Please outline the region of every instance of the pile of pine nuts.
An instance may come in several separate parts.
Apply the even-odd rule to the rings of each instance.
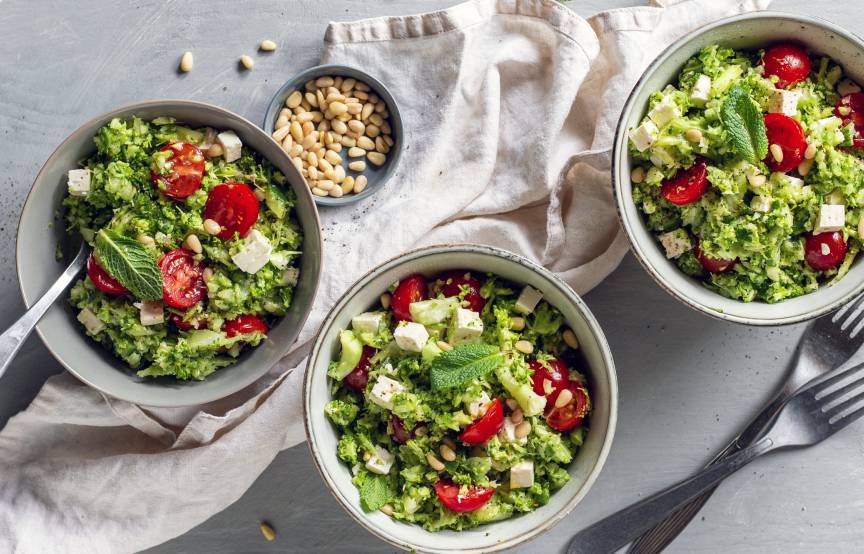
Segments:
[[[347,194],[363,192],[369,181],[363,173],[367,167],[367,162],[382,167],[394,142],[386,104],[364,83],[351,78],[324,76],[304,83],[305,91],[293,90],[288,96],[275,124],[274,139],[281,144],[305,179],[313,194],[320,196],[341,197]],[[343,163],[347,158],[347,166],[348,174]]]

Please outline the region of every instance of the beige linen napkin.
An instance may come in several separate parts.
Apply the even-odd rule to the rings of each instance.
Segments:
[[[618,226],[609,178],[611,141],[622,103],[647,63],[674,39],[714,18],[766,7],[770,0],[691,0],[610,11],[586,21],[561,4],[548,0],[473,0],[436,13],[331,24],[326,33],[323,61],[360,66],[386,83],[399,103],[405,124],[405,151],[396,175],[380,193],[352,207],[321,212],[325,241],[325,272],[311,317],[292,353],[257,384],[213,405],[188,409],[148,409],[108,398],[65,374],[49,379],[30,407],[10,421],[0,435],[0,551],[26,553],[59,552],[115,553],[141,550],[183,533],[237,500],[280,450],[304,441],[300,395],[305,353],[314,331],[336,298],[365,270],[407,249],[440,242],[479,242],[519,252],[556,272],[581,293],[589,291],[615,268],[626,251],[626,241]]]

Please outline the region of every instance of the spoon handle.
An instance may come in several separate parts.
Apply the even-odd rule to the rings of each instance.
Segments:
[[[55,301],[65,290],[75,278],[84,266],[88,254],[87,249],[82,247],[73,261],[40,299],[0,336],[0,379],[2,377],[26,339],[46,312]]]

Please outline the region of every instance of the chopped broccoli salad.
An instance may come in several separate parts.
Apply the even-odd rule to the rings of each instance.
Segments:
[[[100,129],[95,139],[96,154],[68,173],[68,194],[62,203],[68,232],[80,234],[93,248],[87,264],[87,275],[73,285],[69,298],[87,335],[106,346],[142,377],[170,376],[182,380],[201,380],[219,368],[230,365],[245,347],[255,347],[265,338],[271,323],[289,309],[297,280],[302,234],[293,212],[295,196],[283,177],[270,163],[246,148],[233,131],[186,127],[165,116],[149,121],[134,117],[128,120],[114,119]]]
[[[539,291],[497,278],[460,270],[447,272],[430,279],[415,273],[398,282],[374,310],[354,316],[350,328],[340,331],[341,353],[329,366],[332,396],[324,411],[339,431],[337,456],[351,469],[364,511],[378,510],[399,520],[418,524],[431,531],[446,529],[460,530],[535,510],[570,479],[567,468],[583,442],[591,402],[574,331],[566,328],[561,313],[543,299]]]
[[[706,286],[732,299],[773,303],[811,292],[842,278],[859,253],[864,222],[864,97],[859,86],[844,76],[842,68],[830,59],[812,55],[799,45],[785,42],[759,51],[742,51],[711,45],[686,62],[676,82],[651,95],[645,118],[629,131],[629,150],[635,165],[631,174],[634,201],[667,254],[684,273],[702,280]]]

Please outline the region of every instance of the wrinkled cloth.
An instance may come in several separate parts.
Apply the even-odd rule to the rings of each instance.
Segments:
[[[287,357],[256,385],[211,405],[184,409],[150,409],[109,398],[65,374],[49,379],[28,409],[11,419],[0,435],[0,551],[23,553],[62,552],[115,553],[141,550],[180,535],[238,499],[281,450],[303,441],[301,386],[310,341],[327,311],[356,278],[378,263],[408,249],[439,243],[484,243],[514,251],[553,270],[581,294],[587,292],[614,270],[628,248],[618,224],[610,182],[611,147],[616,123],[626,97],[649,61],[673,40],[715,18],[767,7],[770,0],[691,0],[615,10],[584,20],[562,4],[545,0],[473,0],[436,13],[331,24],[325,32],[323,62],[360,66],[386,84],[397,100],[404,121],[405,147],[397,172],[382,191],[353,207],[320,210],[325,236],[324,270],[319,294],[305,329]]]

